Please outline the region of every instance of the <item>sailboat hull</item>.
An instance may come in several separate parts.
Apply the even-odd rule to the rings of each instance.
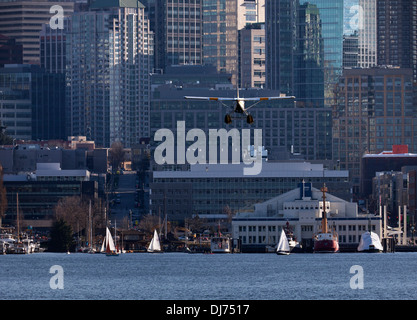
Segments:
[[[116,253],[106,253],[106,256],[117,256],[120,254]]]
[[[291,253],[287,251],[277,251],[276,254],[279,255],[288,255]]]

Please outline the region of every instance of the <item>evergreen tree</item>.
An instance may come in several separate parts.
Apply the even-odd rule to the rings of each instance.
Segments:
[[[0,145],[9,145],[13,144],[13,138],[9,137],[11,136],[6,135],[4,131],[5,131],[6,127],[1,124],[1,120],[0,123]]]
[[[55,221],[50,234],[51,237],[48,248],[48,251],[55,252],[67,252],[74,247],[75,244],[73,238],[73,234],[71,226],[66,223],[66,221],[62,219],[59,219]]]

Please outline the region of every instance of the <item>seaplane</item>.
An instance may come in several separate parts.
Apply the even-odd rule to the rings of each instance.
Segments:
[[[245,117],[248,124],[252,124],[254,121],[253,116],[247,111],[252,108],[258,104],[263,101],[282,99],[293,99],[295,102],[295,96],[287,96],[284,94],[280,94],[280,96],[272,97],[257,97],[245,98],[239,97],[239,88],[237,91],[237,97],[233,98],[225,97],[208,97],[188,96],[184,96],[185,99],[195,100],[216,101],[220,102],[221,104],[229,109],[233,109],[228,113],[226,114],[224,120],[226,124],[230,124],[232,121],[232,119],[241,119]],[[231,105],[226,104],[227,101],[232,101],[235,102]],[[246,107],[245,107],[245,102],[249,102],[253,103]]]

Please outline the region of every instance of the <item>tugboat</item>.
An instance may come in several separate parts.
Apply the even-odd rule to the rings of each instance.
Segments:
[[[338,241],[337,234],[329,231],[327,223],[326,202],[326,198],[325,194],[328,190],[324,183],[321,189],[323,196],[323,208],[322,225],[322,229],[320,233],[316,235],[314,243],[314,253],[335,253],[339,252],[339,245]]]

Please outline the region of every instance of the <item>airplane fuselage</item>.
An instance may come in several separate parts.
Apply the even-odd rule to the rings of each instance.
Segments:
[[[245,109],[245,101],[240,99],[236,101],[236,105],[234,111],[234,112],[239,113],[244,113]]]

